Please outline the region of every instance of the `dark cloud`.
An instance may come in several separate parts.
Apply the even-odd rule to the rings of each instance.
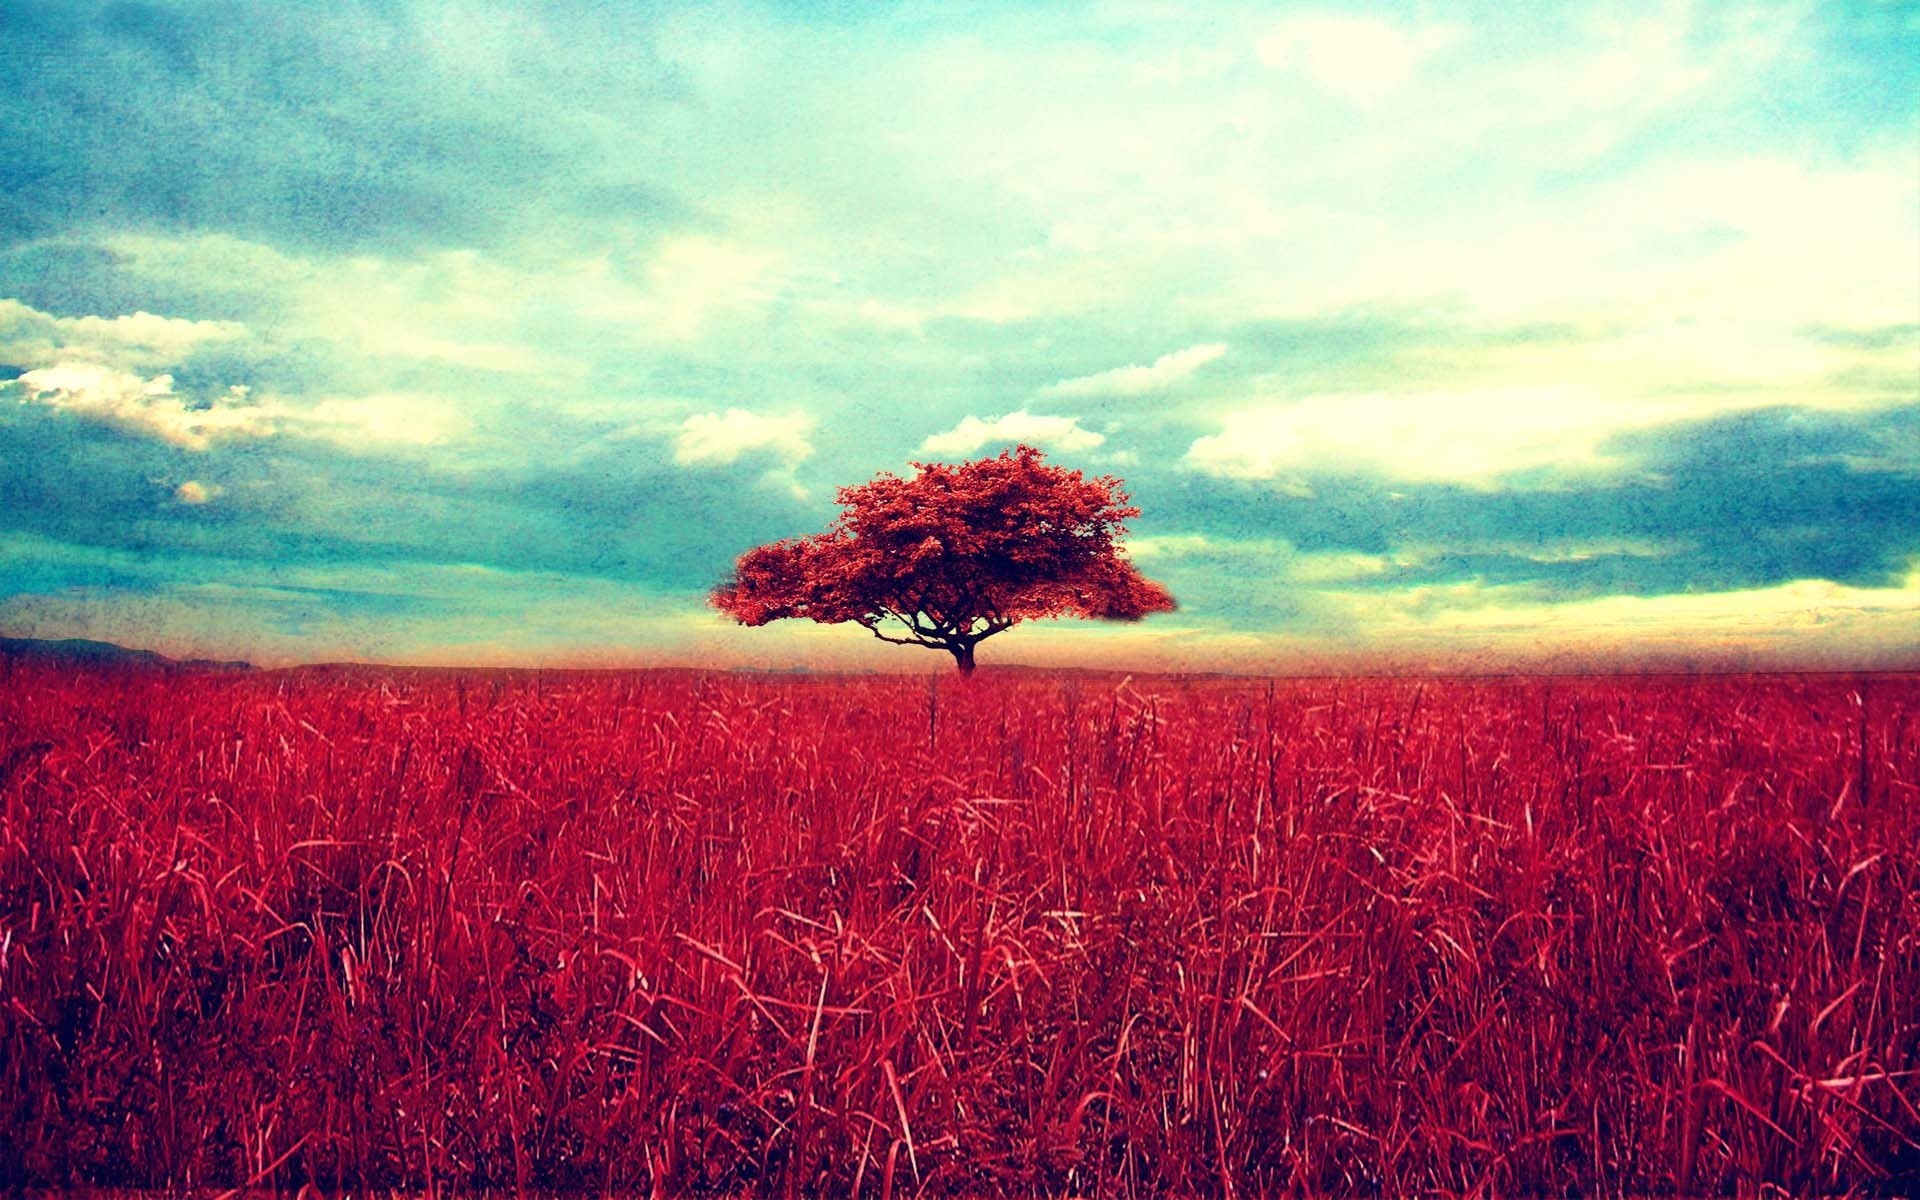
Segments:
[[[484,245],[574,212],[606,216],[612,205],[642,223],[685,212],[678,200],[629,176],[635,165],[599,158],[585,117],[599,107],[635,110],[672,93],[671,81],[648,58],[643,40],[623,47],[621,56],[587,53],[588,68],[569,60],[572,41],[596,34],[594,23],[558,24],[538,37],[501,36],[498,61],[455,59],[437,52],[432,14],[393,4],[11,5],[9,41],[19,64],[0,100],[0,238],[13,242],[84,230],[218,231],[284,246],[357,251]],[[576,191],[572,179],[604,177]]]
[[[1910,407],[1863,416],[1777,408],[1621,438],[1611,451],[1632,455],[1641,468],[1623,481],[1547,489],[1486,491],[1453,485],[1412,484],[1361,476],[1307,475],[1309,495],[1152,468],[1136,474],[1135,496],[1147,513],[1137,524],[1142,533],[1199,532],[1218,539],[1273,539],[1308,553],[1343,552],[1377,556],[1417,550],[1408,563],[1341,586],[1390,588],[1469,581],[1534,584],[1555,599],[1615,594],[1646,595],[1749,589],[1812,578],[1865,587],[1897,585],[1920,550],[1920,460],[1909,458],[1903,471],[1881,457],[1865,470],[1854,459],[1884,450],[1892,431],[1920,419],[1920,409]]]
[[[244,320],[257,314],[268,299],[244,279],[209,281],[146,276],[134,271],[125,256],[97,245],[54,241],[0,247],[0,291],[34,308],[56,316],[115,315],[143,311],[165,314],[191,313],[202,319]]]
[[[1826,325],[1815,325],[1802,330],[1803,335],[1826,344],[1852,349],[1876,351],[1898,348],[1920,346],[1920,323],[1902,323],[1866,328],[1854,328]]]
[[[467,564],[638,582],[697,593],[718,580],[737,554],[750,545],[809,529],[818,516],[785,491],[763,483],[764,461],[695,471],[673,464],[657,441],[620,441],[561,465],[458,469],[371,452],[343,456],[333,444],[285,436],[193,452],[103,427],[71,414],[10,403],[0,406],[0,437],[17,457],[0,481],[0,531],[157,557],[199,556],[288,566],[420,563]],[[189,478],[220,489],[211,504],[187,506],[172,491]],[[0,592],[32,591],[37,577],[0,569]]]

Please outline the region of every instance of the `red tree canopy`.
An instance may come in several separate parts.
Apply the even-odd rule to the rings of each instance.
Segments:
[[[730,578],[712,594],[713,605],[751,627],[786,618],[859,623],[881,640],[949,651],[962,671],[971,671],[975,644],[1026,619],[1067,616],[1128,621],[1175,608],[1167,589],[1141,575],[1116,549],[1127,519],[1138,516],[1116,477],[1085,478],[1082,472],[1046,464],[1040,451],[1024,444],[1011,452],[957,466],[917,463],[911,479],[884,473],[866,484],[839,489],[836,502],[845,510],[828,532],[759,546],[740,557]]]

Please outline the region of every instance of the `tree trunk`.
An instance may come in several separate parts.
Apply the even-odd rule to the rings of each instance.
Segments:
[[[975,669],[974,646],[970,643],[954,643],[947,647],[955,659],[958,670],[963,675],[971,675]]]

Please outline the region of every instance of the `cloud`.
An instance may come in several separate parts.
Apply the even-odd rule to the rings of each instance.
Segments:
[[[1455,553],[1504,554],[1531,562],[1551,565],[1583,563],[1605,558],[1664,558],[1681,552],[1689,548],[1685,542],[1661,541],[1647,538],[1607,537],[1587,539],[1544,539],[1536,544],[1495,542],[1485,546],[1469,545],[1454,547]]]
[[[1220,552],[1222,548],[1233,544],[1201,533],[1131,536],[1125,541],[1125,550],[1129,557],[1138,560],[1176,560],[1200,557],[1209,557]],[[1270,541],[1264,541],[1259,544],[1269,548],[1277,544]]]
[[[1382,576],[1408,564],[1406,558],[1344,551],[1327,551],[1309,554],[1297,554],[1285,567],[1285,579],[1302,584],[1319,584],[1349,582]]]
[[[770,298],[772,289],[765,280],[776,263],[772,255],[754,248],[701,236],[674,236],[663,240],[645,271],[649,303],[657,330],[668,337],[682,339],[696,337],[711,318],[730,311],[757,306]]]
[[[1106,440],[1103,435],[1081,427],[1076,417],[1035,414],[1020,410],[987,420],[968,415],[952,430],[928,436],[919,446],[917,453],[954,456],[970,454],[991,444],[1010,443],[1033,443],[1069,453],[1087,450],[1100,445]]]
[[[1356,251],[1342,271],[1344,288],[1320,298],[1330,303],[1451,298],[1498,319],[1584,321],[1594,316],[1657,333],[1680,333],[1679,347],[1704,351],[1700,365],[1756,379],[1774,368],[1777,348],[1808,325],[1877,326],[1912,321],[1915,287],[1909,264],[1920,251],[1920,230],[1910,217],[1920,196],[1910,145],[1873,146],[1843,161],[1811,163],[1782,155],[1715,149],[1680,158],[1664,157],[1631,171],[1605,173],[1556,197],[1552,205],[1514,205],[1498,228],[1479,227],[1480,214],[1456,212],[1460,236],[1421,235],[1422,216],[1411,213],[1395,237]]]
[[[288,430],[353,447],[371,442],[384,446],[429,446],[445,442],[461,425],[457,412],[450,403],[429,394],[380,393],[360,396],[331,397],[297,410],[288,408],[285,414]]]
[[[1679,415],[1668,405],[1618,401],[1566,391],[1517,389],[1482,392],[1327,394],[1232,412],[1222,418],[1220,432],[1195,439],[1184,460],[1190,468],[1209,475],[1246,480],[1289,480],[1304,474],[1357,472],[1413,481],[1449,481],[1489,487],[1541,469],[1580,472],[1614,470],[1623,464],[1607,455],[1604,443],[1619,432],[1659,425]]]
[[[725,237],[696,234],[672,234],[659,239],[642,253],[577,260],[549,267],[545,284],[584,316],[619,329],[626,338],[665,347],[693,346],[760,313],[782,296],[788,284],[778,275],[785,253],[754,238],[748,230],[743,236]],[[742,226],[756,223],[750,216],[741,218]]]
[[[191,506],[205,505],[225,490],[218,485],[206,484],[196,480],[187,480],[178,485],[173,493],[180,503]]]
[[[588,664],[673,659],[712,662],[718,646],[681,644],[702,630],[718,629],[721,639],[747,654],[767,652],[747,631],[721,628],[700,595],[669,595],[639,582],[559,572],[409,558],[309,563],[236,559],[156,560],[150,553],[70,544],[0,530],[0,559],[69,583],[37,593],[0,593],[0,626],[34,637],[103,636],[185,657],[245,658],[265,666],[323,659],[456,664],[553,662],[557,658]],[[102,580],[141,592],[136,612],[117,612],[101,599]]]
[[[399,257],[360,255],[345,259],[289,259],[284,266],[297,274],[282,286],[281,301],[307,336],[331,343],[352,359],[393,358],[395,369],[441,368],[459,372],[552,376],[571,374],[571,365],[559,347],[529,344],[523,324],[527,310],[535,305],[552,320],[556,303],[556,281],[579,279],[579,263],[549,262],[539,278],[479,251],[458,250]],[[189,260],[188,269],[204,269],[233,254],[233,247],[184,244],[171,248],[171,256]]]
[[[1299,71],[1328,93],[1352,104],[1366,104],[1385,98],[1407,82],[1424,60],[1453,41],[1457,34],[1451,29],[1432,27],[1413,29],[1375,18],[1325,14],[1303,14],[1283,20],[1255,43],[1255,56],[1261,64],[1274,69]]]
[[[1603,661],[1715,661],[1722,665],[1818,665],[1822,663],[1913,659],[1913,647],[1920,644],[1920,561],[1915,561],[1901,580],[1890,586],[1853,586],[1819,578],[1803,578],[1757,588],[1650,595],[1605,595],[1579,600],[1549,600],[1530,584],[1488,585],[1475,581],[1383,591],[1323,593],[1323,598],[1344,608],[1353,627],[1364,628],[1378,645],[1444,647],[1450,652],[1487,651],[1503,661],[1536,660],[1551,654],[1595,654]]]
[[[1131,365],[1057,382],[1041,390],[1044,395],[1079,397],[1096,396],[1118,396],[1133,397],[1163,392],[1188,379],[1201,367],[1223,356],[1228,347],[1220,342],[1193,346],[1161,356],[1150,365]]]
[[[724,465],[733,463],[750,453],[767,453],[791,467],[814,453],[809,437],[817,422],[811,415],[801,412],[773,415],[760,414],[737,408],[729,408],[722,412],[706,412],[690,415],[681,424],[675,439],[674,461],[684,465]]]
[[[31,370],[17,378],[26,402],[41,404],[161,440],[184,449],[204,451],[217,439],[263,437],[275,431],[271,409],[248,401],[246,388],[235,387],[209,404],[195,404],[174,392],[174,376],[163,374],[149,377],[94,364],[73,362]]]
[[[65,362],[24,372],[14,383],[21,389],[22,401],[60,410],[191,451],[205,451],[220,441],[296,436],[334,443],[347,448],[425,446],[441,443],[463,426],[456,411],[446,401],[431,395],[388,393],[334,397],[302,404],[277,396],[255,397],[250,387],[234,384],[208,401],[179,393],[171,373],[149,376],[88,362]]]
[[[593,144],[600,127],[645,110],[662,98],[664,65],[654,53],[636,54],[652,15],[577,13],[552,23],[493,4],[441,12],[410,1],[368,10],[253,8],[225,10],[127,8],[9,13],[9,36],[35,48],[35,75],[0,94],[0,130],[5,130],[9,164],[39,186],[9,188],[8,225],[36,237],[83,221],[128,227],[164,225],[229,230],[322,248],[376,249],[421,245],[476,245],[529,221],[563,221],[578,191],[555,185]],[[635,181],[636,164],[610,155],[577,175],[601,187]]]
[[[1415,561],[1407,554],[1370,554],[1344,550],[1305,552],[1280,538],[1227,538],[1198,533],[1130,537],[1124,546],[1130,558],[1173,567],[1191,565],[1197,569],[1258,576],[1296,584],[1320,584],[1352,581],[1382,576]]]
[[[87,316],[61,319],[13,299],[0,299],[0,361],[47,367],[59,361],[80,358],[126,366],[175,364],[200,348],[242,338],[248,333],[244,324],[228,321],[203,321],[166,317],[143,311],[116,317]]]

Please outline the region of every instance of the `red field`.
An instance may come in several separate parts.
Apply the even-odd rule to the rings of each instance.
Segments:
[[[1920,1187],[1920,685],[1912,678],[1473,682],[1171,680],[986,673],[972,681],[630,674],[104,672],[0,662],[0,1186],[542,1189],[627,1194],[1529,1194],[1909,1191]]]

